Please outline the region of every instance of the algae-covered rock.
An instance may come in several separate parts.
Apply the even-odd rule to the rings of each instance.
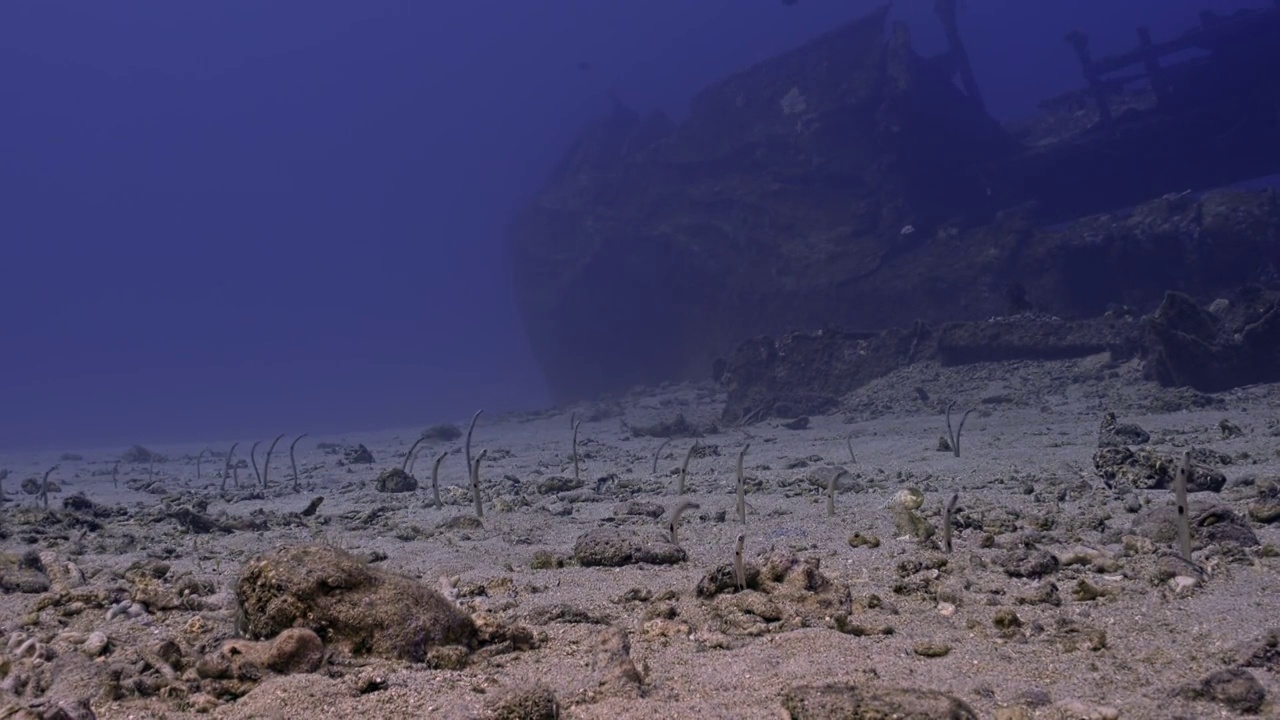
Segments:
[[[614,567],[639,563],[656,564],[674,564],[686,560],[686,552],[656,532],[642,533],[611,528],[602,528],[585,533],[575,542],[574,555],[582,567],[597,566]]]
[[[375,486],[377,491],[385,493],[402,493],[415,491],[418,486],[416,479],[401,468],[390,468],[381,472],[376,480]]]
[[[782,705],[792,720],[812,720],[831,718],[843,718],[871,720],[877,718],[947,718],[953,720],[977,720],[978,716],[966,703],[955,697],[938,691],[910,688],[871,689],[849,684],[830,684],[793,687],[785,692],[782,699]]]
[[[247,561],[236,588],[246,634],[253,638],[270,638],[292,627],[305,627],[315,631],[327,645],[333,645],[355,655],[368,655],[422,662],[432,648],[451,645],[474,647],[478,636],[472,619],[440,593],[407,577],[376,569],[343,550],[323,545],[301,545],[278,548]]]

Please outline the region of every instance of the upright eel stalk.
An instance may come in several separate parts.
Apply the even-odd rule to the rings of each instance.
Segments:
[[[747,590],[747,582],[745,569],[744,552],[744,547],[745,535],[740,533],[736,536],[733,566],[736,590],[740,592]]]
[[[261,441],[256,441],[251,447],[250,457],[252,466],[254,470],[256,479],[259,485],[262,486],[262,476],[256,462],[256,449],[261,443]]]
[[[411,446],[402,463],[402,469],[406,474],[410,473],[410,468],[411,462],[419,445],[426,439],[426,435],[421,435]]]
[[[974,409],[970,408],[964,412],[956,429],[952,432],[951,413],[956,401],[952,400],[947,406],[945,414],[948,433],[951,444],[953,455],[960,458],[960,436],[964,426],[965,422]]]
[[[480,469],[481,461],[487,456],[487,449],[483,451],[475,458],[471,467],[471,480],[476,513],[478,518],[484,518],[483,505],[480,484]]]
[[[651,474],[656,475],[658,471],[658,464],[662,452],[671,441],[671,438],[666,438],[660,445],[656,451],[653,458]]]
[[[580,480],[580,465],[578,449],[578,438],[581,421],[574,421],[572,425],[573,436],[572,441],[572,452],[574,481]]]
[[[269,446],[264,459],[264,463],[262,475],[262,487],[264,490],[267,486],[269,466],[272,453],[277,444],[284,436],[284,434],[279,434],[271,443]]]
[[[227,454],[224,466],[220,491],[226,492],[227,477],[231,474],[235,449],[239,446],[237,441],[231,447]]]
[[[297,468],[295,450],[297,443],[302,439],[308,435],[304,432],[292,441],[289,448],[289,453],[293,478],[293,492],[300,492],[300,476]]]
[[[49,502],[50,486],[49,477],[51,473],[58,469],[59,465],[55,464],[46,471],[43,477],[40,494],[39,493],[40,498],[43,502],[43,507],[47,510],[49,506]]]
[[[686,480],[688,472],[688,467],[692,457],[699,445],[696,440],[687,452],[679,472],[677,486],[677,495],[684,495],[686,488]]]
[[[829,481],[827,491],[827,513],[829,517],[835,515],[835,496],[838,489],[838,480],[844,475],[849,474],[847,470],[841,469],[834,473]]]
[[[683,513],[690,509],[695,509],[700,508],[698,504],[688,500],[683,500],[670,510],[671,517],[668,526],[670,541],[673,545],[679,545],[678,536],[678,530]]]
[[[436,459],[433,465],[431,480],[433,495],[433,500],[437,509],[442,509],[443,506],[439,490],[439,473],[440,465],[447,455],[448,451],[443,451]]]
[[[466,436],[464,447],[465,459],[468,473],[470,472],[473,464],[471,449],[472,436],[479,416],[483,413],[483,408],[476,411],[471,420]]]
[[[953,493],[944,510],[943,523],[943,545],[945,552],[952,553],[952,527],[954,515],[954,511],[958,500],[958,493]]]

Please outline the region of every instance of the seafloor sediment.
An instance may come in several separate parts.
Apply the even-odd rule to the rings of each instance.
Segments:
[[[267,488],[260,487],[242,441],[233,478],[222,479],[228,442],[149,448],[157,461],[118,462],[123,448],[6,453],[0,549],[1,704],[3,717],[443,717],[695,718],[862,717],[873,710],[922,713],[919,717],[1080,718],[1196,718],[1276,713],[1280,697],[1280,387],[1265,384],[1210,396],[1143,383],[1138,367],[1097,357],[1049,363],[996,363],[949,369],[924,363],[893,372],[845,397],[839,412],[804,423],[717,427],[725,398],[712,386],[674,386],[636,392],[616,401],[544,413],[481,416],[473,436],[485,516],[477,523],[460,437],[426,439],[411,467],[418,489],[399,493],[397,469],[421,429],[302,439],[297,446],[298,490],[283,439],[273,454]],[[1171,478],[1189,450],[1198,483],[1222,487],[1190,494],[1191,563],[1180,558]],[[975,410],[964,425],[959,456],[939,448],[950,401]],[[645,436],[682,415],[696,436]],[[697,504],[684,512],[673,543],[669,514],[683,499]],[[736,460],[747,444],[743,464],[743,522],[739,522]],[[944,508],[954,494],[950,553],[944,549]],[[433,462],[441,453],[439,510],[429,486]],[[684,499],[675,495],[681,466],[693,442]],[[578,479],[574,479],[571,418],[578,421]],[[360,463],[348,450],[361,444],[374,462]],[[1109,411],[1123,430],[1099,432]],[[829,515],[830,478],[838,478]]]

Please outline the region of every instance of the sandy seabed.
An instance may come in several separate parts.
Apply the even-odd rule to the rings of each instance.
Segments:
[[[1055,363],[907,368],[848,395],[839,411],[793,431],[777,421],[715,430],[724,398],[712,385],[682,385],[636,391],[616,401],[532,414],[480,416],[472,445],[488,452],[482,467],[486,512],[482,529],[442,529],[443,522],[473,513],[459,440],[424,442],[413,474],[426,486],[434,456],[449,450],[440,472],[445,508],[432,507],[430,488],[390,495],[374,488],[379,471],[398,466],[421,429],[307,438],[297,445],[302,491],[293,492],[285,438],[272,459],[271,487],[254,491],[252,468],[239,470],[240,490],[220,491],[222,462],[205,456],[199,481],[194,458],[205,448],[224,453],[231,442],[149,447],[168,462],[121,465],[116,488],[110,472],[122,449],[61,448],[39,453],[4,453],[3,571],[11,575],[35,550],[84,574],[72,590],[32,592],[1,582],[0,622],[7,639],[0,717],[37,717],[61,700],[87,697],[97,718],[485,717],[494,715],[496,698],[538,684],[553,691],[565,718],[783,718],[785,693],[800,686],[847,683],[862,694],[946,692],[984,718],[1147,718],[1280,717],[1280,649],[1244,668],[1257,687],[1214,689],[1207,677],[1242,666],[1280,625],[1280,525],[1243,520],[1260,542],[1249,548],[1197,542],[1196,569],[1168,578],[1176,544],[1145,540],[1133,525],[1146,509],[1173,503],[1173,492],[1110,487],[1093,468],[1101,418],[1107,410],[1151,433],[1150,448],[1174,458],[1193,446],[1223,453],[1227,486],[1219,493],[1193,493],[1192,510],[1217,503],[1242,518],[1280,473],[1280,386],[1255,386],[1211,397],[1146,384],[1135,365],[1113,366],[1102,357]],[[304,542],[337,546],[443,591],[470,613],[488,613],[533,630],[537,648],[475,657],[461,670],[335,653],[320,672],[264,676],[236,701],[197,701],[184,684],[195,658],[237,635],[236,583],[244,561],[274,548]],[[688,498],[699,506],[685,513],[678,537],[688,559],[677,564],[582,567],[573,561],[576,539],[601,526],[665,535],[668,518],[625,514],[651,503],[673,508],[677,471],[694,438],[675,438],[654,457],[664,440],[633,431],[679,415],[706,431],[689,466]],[[749,563],[780,552],[817,565],[839,607],[814,616],[754,590],[698,597],[699,580],[732,559],[740,532]],[[952,553],[942,552],[939,531],[926,541],[899,536],[890,507],[907,487],[924,493],[920,516],[936,529],[946,500],[958,493]],[[167,565],[160,583],[196,589],[192,608],[119,610],[136,591],[128,570]],[[640,687],[602,686],[596,663],[600,636],[611,628],[625,631]],[[113,662],[141,677],[160,675],[141,650],[167,640],[182,648],[175,678],[137,685],[150,691],[104,691]],[[940,409],[950,400],[977,409],[964,427],[961,456],[937,450],[946,429]],[[118,512],[87,528],[58,520],[63,501],[76,493]],[[252,529],[194,534],[168,511],[191,506],[216,522],[260,520]],[[538,486],[549,477],[573,477],[570,416],[577,416],[583,492],[542,494]],[[1057,565],[1034,578],[1010,575],[1011,557],[1032,549],[1053,555]],[[49,514],[20,486],[57,463]],[[344,464],[317,443],[368,447],[374,464]],[[736,458],[746,443],[746,525],[736,519]],[[847,469],[829,517],[822,472]],[[91,659],[83,646],[93,631],[107,635],[108,646]],[[539,552],[568,560],[564,567],[531,568]],[[325,498],[314,517],[298,514],[317,495]],[[1244,431],[1226,438],[1223,418]],[[147,492],[159,480],[167,494]]]

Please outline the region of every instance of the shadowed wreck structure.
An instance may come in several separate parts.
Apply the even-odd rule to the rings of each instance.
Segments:
[[[714,84],[694,98],[688,118],[678,124],[660,113],[645,116],[617,102],[611,114],[583,130],[542,189],[510,226],[510,250],[520,307],[536,358],[557,401],[566,401],[661,381],[706,377],[714,362],[750,338],[836,326],[871,331],[1035,311],[1071,319],[1095,317],[1119,305],[1150,313],[1171,289],[1203,299],[1249,283],[1272,284],[1280,267],[1280,208],[1273,190],[1201,192],[1280,170],[1280,92],[1270,80],[1280,71],[1280,6],[1225,16],[1202,15],[1200,26],[1176,39],[1157,42],[1139,28],[1137,51],[1094,61],[1085,36],[1069,33],[1067,48],[1081,59],[1086,88],[1044,102],[1042,115],[1005,127],[987,115],[955,27],[954,2],[936,4],[951,50],[934,58],[914,52],[905,26],[887,21],[887,7]]]

